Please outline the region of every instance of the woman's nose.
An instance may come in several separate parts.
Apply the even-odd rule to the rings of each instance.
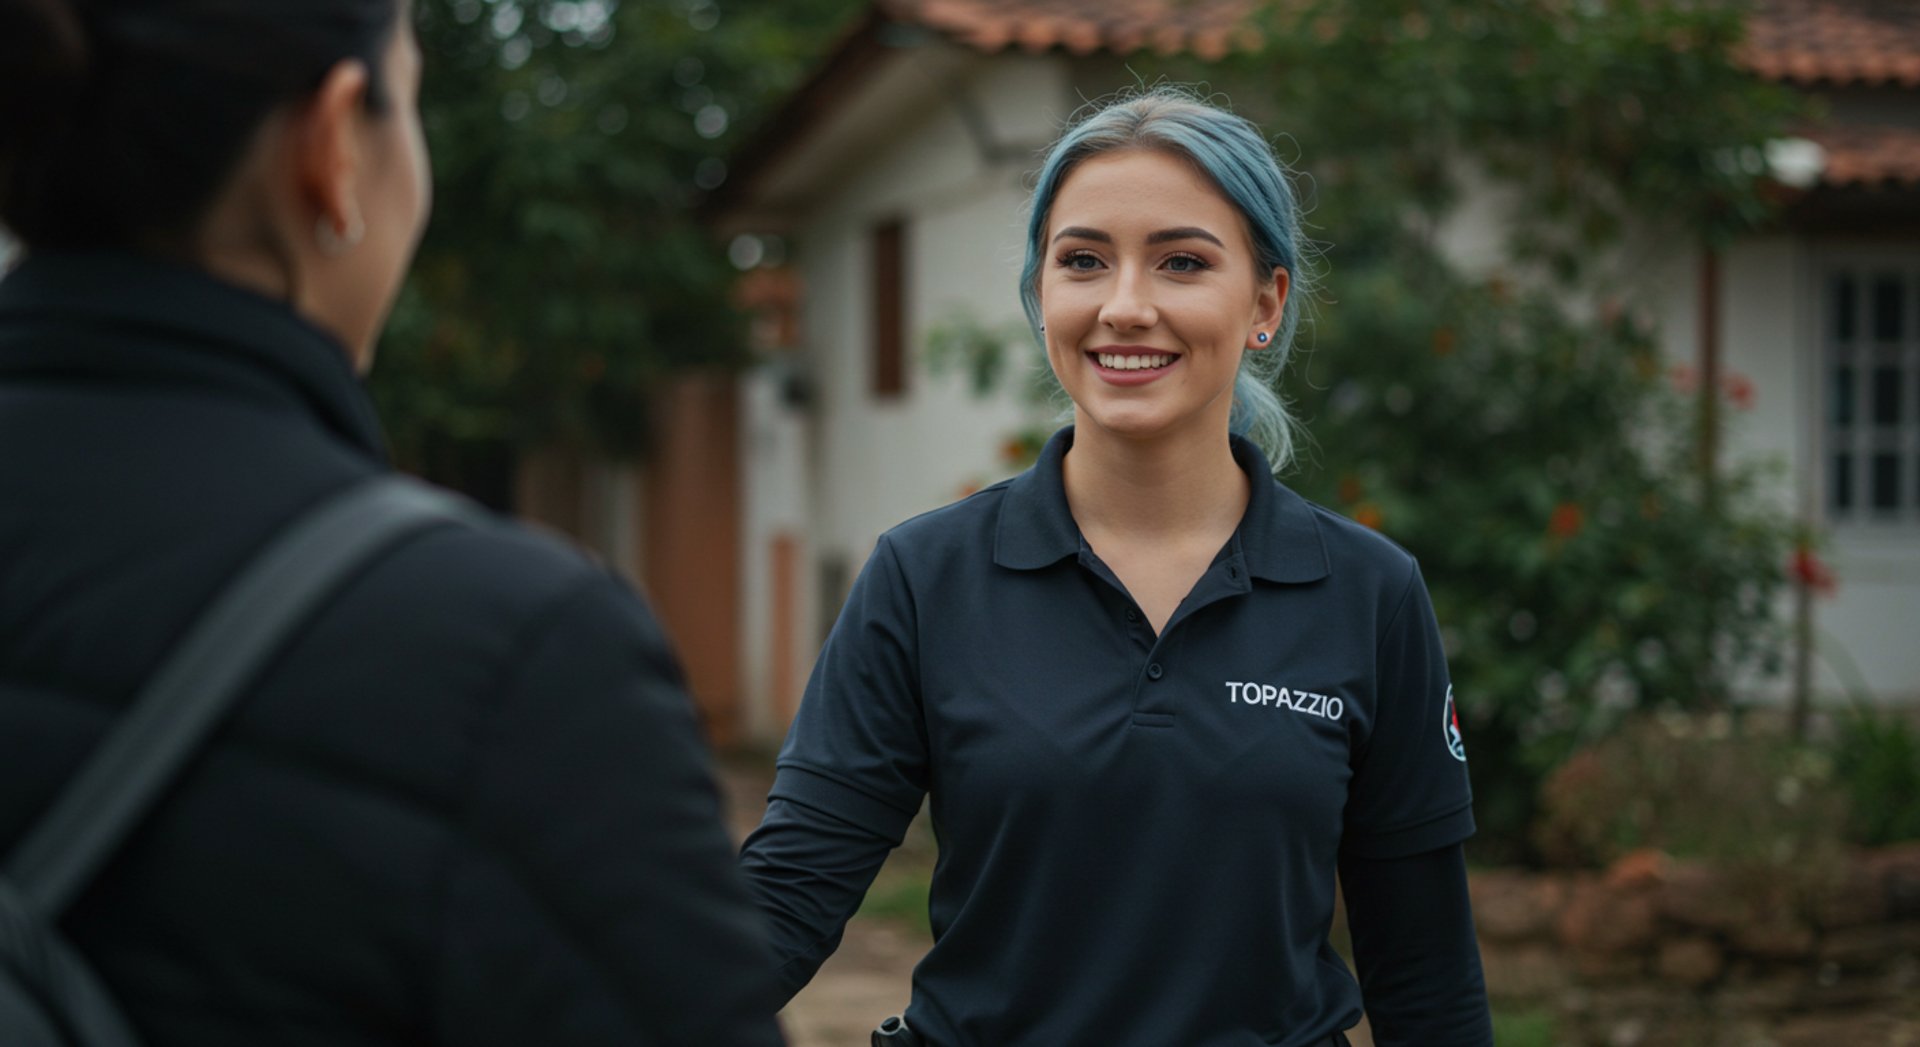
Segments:
[[[1109,284],[1110,292],[1099,313],[1099,319],[1102,324],[1114,330],[1133,330],[1152,327],[1157,321],[1157,314],[1145,284],[1145,275],[1122,269]]]

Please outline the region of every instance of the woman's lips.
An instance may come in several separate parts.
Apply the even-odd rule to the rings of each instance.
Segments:
[[[1130,350],[1118,352],[1089,351],[1086,355],[1101,378],[1112,385],[1138,385],[1151,382],[1168,373],[1179,362],[1179,355],[1143,350]]]

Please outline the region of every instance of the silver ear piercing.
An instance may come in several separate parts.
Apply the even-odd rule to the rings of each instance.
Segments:
[[[1256,341],[1262,345],[1265,345],[1269,340],[1269,335],[1265,331],[1256,333]]]

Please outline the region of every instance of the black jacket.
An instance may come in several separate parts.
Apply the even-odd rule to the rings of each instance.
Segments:
[[[633,592],[561,544],[506,523],[430,531],[378,559],[296,639],[164,803],[71,911],[63,925],[155,1046],[777,1044],[762,929],[733,867],[711,774],[677,670],[655,623]],[[372,410],[339,345],[280,305],[184,269],[119,254],[32,258],[0,282],[0,851],[23,834],[198,611],[274,532],[324,496],[387,467]]]

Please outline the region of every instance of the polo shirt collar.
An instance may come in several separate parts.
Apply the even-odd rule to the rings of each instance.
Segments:
[[[1230,437],[1234,460],[1251,479],[1249,505],[1232,541],[1231,554],[1241,557],[1250,576],[1277,583],[1303,583],[1319,580],[1331,573],[1326,551],[1312,507],[1307,501],[1273,478],[1268,460],[1255,444],[1237,435]],[[996,532],[994,560],[998,566],[1023,570],[1039,569],[1078,554],[1084,541],[1069,509],[1064,489],[1062,462],[1073,441],[1074,428],[1068,425],[1051,436],[1033,467],[1010,481],[1001,505]]]
[[[384,440],[371,402],[342,345],[283,303],[229,284],[199,270],[128,252],[92,251],[32,254],[0,280],[0,375],[75,374],[96,380],[217,388],[307,414],[372,457],[385,460]]]

